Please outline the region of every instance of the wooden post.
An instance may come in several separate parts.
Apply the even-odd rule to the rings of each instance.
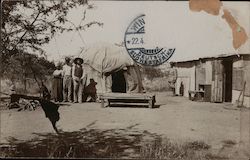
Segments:
[[[241,108],[242,106],[243,108],[244,102],[245,90],[246,82],[245,80],[243,87],[242,96]]]
[[[152,110],[153,106],[153,100],[151,98],[149,101],[149,108],[151,108]]]
[[[110,107],[110,101],[108,99],[108,107]]]
[[[3,78],[1,77],[1,73],[0,73],[0,101],[1,101],[2,94],[1,94],[1,79]],[[1,71],[0,71],[1,72]]]
[[[101,99],[101,107],[104,108],[104,99]]]
[[[2,56],[3,52],[3,43],[0,43],[0,102],[1,100],[2,94],[1,93],[2,89],[1,85],[3,73],[3,54]],[[1,13],[0,19],[0,23],[2,26],[2,15]],[[2,33],[0,30],[0,39],[2,39]],[[0,6],[2,10],[3,5],[2,7],[2,2],[0,2]]]

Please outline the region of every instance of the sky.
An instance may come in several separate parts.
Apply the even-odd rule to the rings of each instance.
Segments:
[[[117,43],[119,44],[123,42],[126,30],[129,25],[138,15],[145,14],[146,16],[145,34],[148,46],[153,47],[157,46],[171,48],[176,48],[175,52],[169,61],[181,61],[195,59],[205,57],[216,56],[222,54],[233,54],[238,52],[233,48],[232,41],[232,32],[226,21],[221,17],[223,14],[222,9],[218,16],[214,16],[204,12],[194,12],[189,10],[189,6],[187,1],[178,2],[168,1],[91,1],[90,3],[96,6],[91,10],[87,10],[86,18],[86,22],[97,21],[104,23],[103,27],[93,26],[85,31],[59,34],[48,44],[43,48],[47,53],[49,60],[60,61],[66,56],[77,56],[82,48],[86,48],[91,45],[96,43],[107,42],[113,44]],[[249,15],[250,3],[246,2],[237,3],[233,2],[224,2],[224,8],[228,9],[240,25],[244,27],[249,37],[249,22],[250,24]],[[69,19],[78,25],[83,15],[83,9],[75,9],[69,14]]]

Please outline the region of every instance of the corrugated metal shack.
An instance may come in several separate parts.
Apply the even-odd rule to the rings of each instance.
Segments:
[[[184,96],[188,97],[190,91],[204,91],[204,100],[212,102],[223,102],[242,103],[245,107],[250,107],[250,54],[242,54],[238,55],[235,54],[231,55],[223,55],[215,57],[211,57],[201,58],[194,60],[175,62],[171,63],[172,67],[176,69],[178,77],[175,85],[176,89],[176,94],[179,95],[180,93],[180,88],[181,82],[184,86]]]

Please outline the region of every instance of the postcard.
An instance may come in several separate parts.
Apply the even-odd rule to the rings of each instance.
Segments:
[[[172,159],[176,160],[225,159],[250,159],[250,16],[250,2],[244,1],[197,0],[183,1],[105,1],[69,0],[2,0],[1,6],[0,105],[0,158],[73,158],[96,159]]]

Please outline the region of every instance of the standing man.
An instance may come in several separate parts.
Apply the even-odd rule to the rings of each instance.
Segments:
[[[74,60],[74,64],[72,68],[72,73],[74,88],[74,103],[82,103],[83,93],[84,86],[86,82],[86,76],[85,71],[82,64],[83,64],[83,59],[79,58],[75,58]]]
[[[70,59],[71,58],[67,57],[65,59],[65,65],[63,67],[63,96],[64,102],[73,101],[71,100],[72,88],[72,68],[70,63]]]
[[[168,81],[170,89],[171,88],[173,95],[174,97],[176,95],[175,84],[177,80],[177,70],[174,68],[172,67],[174,67],[172,63],[170,65],[169,72],[169,76]]]

